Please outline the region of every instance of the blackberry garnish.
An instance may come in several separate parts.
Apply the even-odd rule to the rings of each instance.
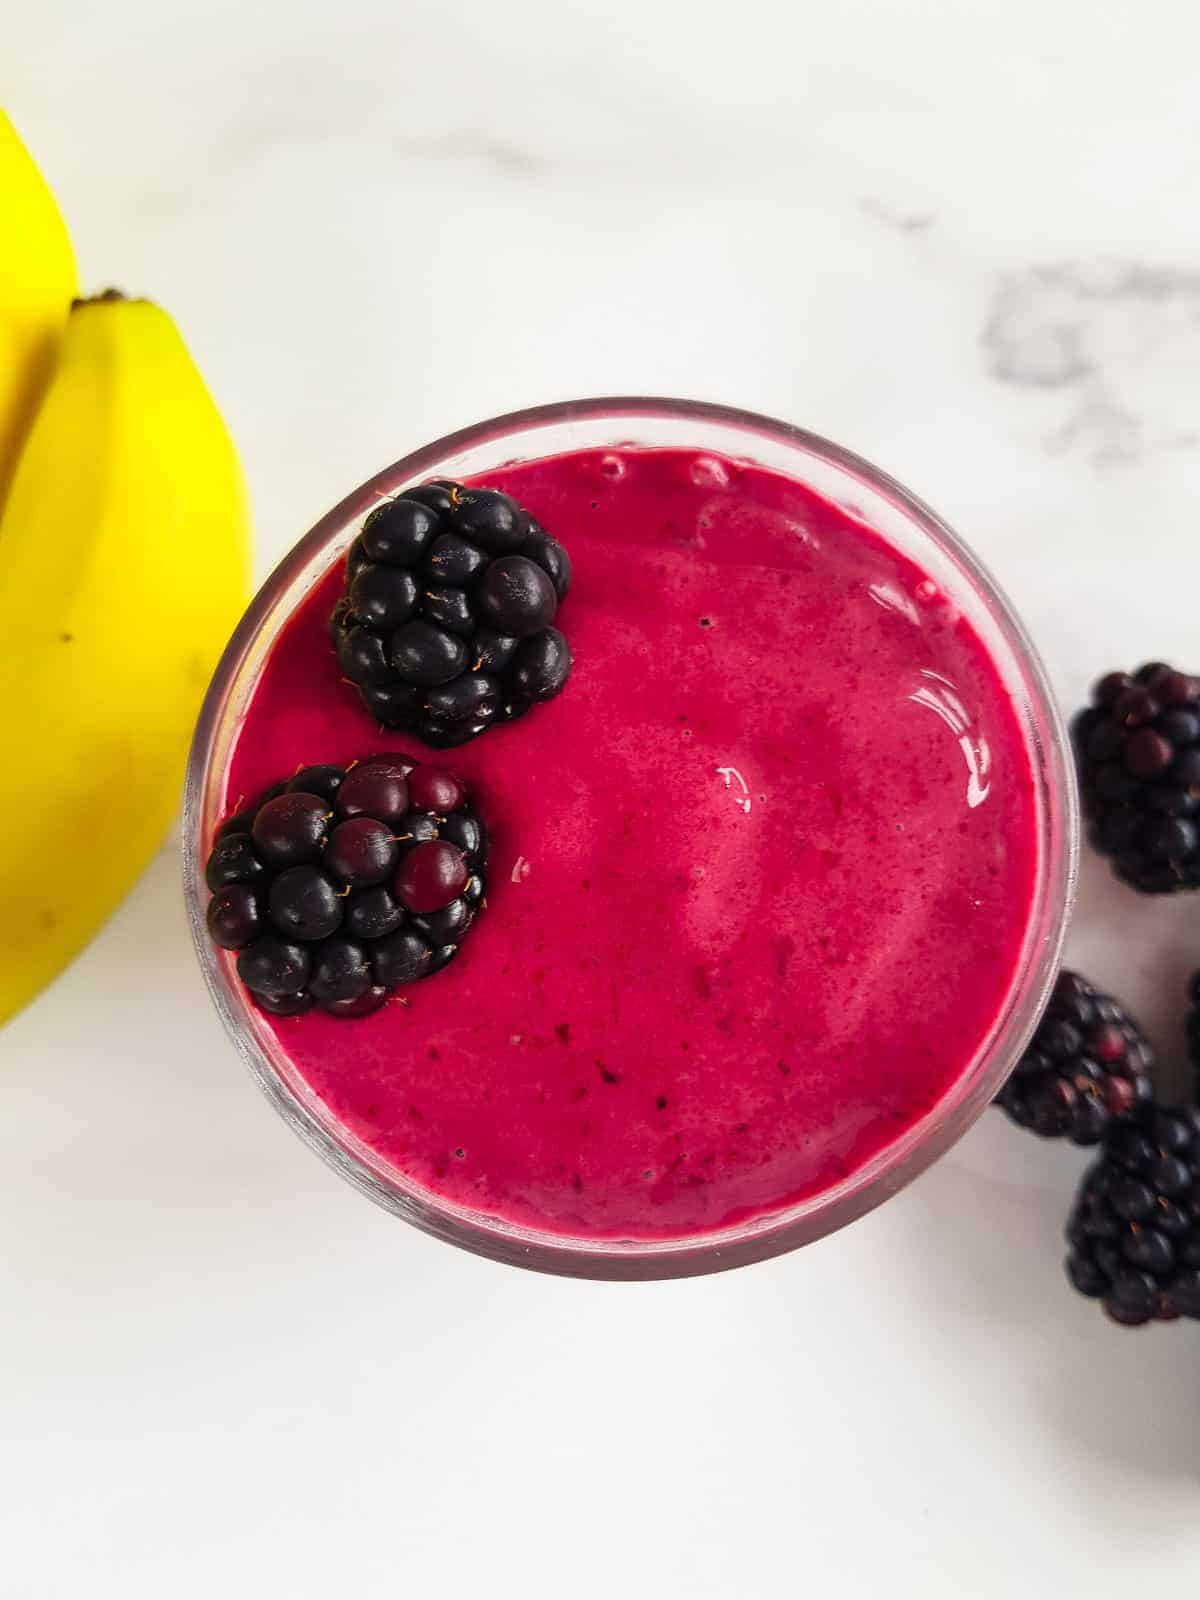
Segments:
[[[1046,1138],[1063,1137],[1079,1145],[1095,1145],[1115,1126],[1152,1097],[1150,1045],[1131,1018],[1115,1000],[1093,988],[1076,973],[1061,972],[1047,1008],[1027,1050],[996,1100],[1014,1122]]]
[[[1157,661],[1143,666],[1134,674],[1110,673],[1093,688],[1092,703],[1075,717],[1072,730],[1089,842],[1100,853],[1110,858],[1117,876],[1144,893],[1163,893],[1200,886],[1200,680]]]
[[[564,635],[552,625],[570,586],[571,566],[567,551],[506,494],[440,480],[407,491],[371,511],[346,557],[346,588],[330,619],[330,631],[342,673],[357,686],[367,710],[382,726],[409,731],[436,748],[454,747],[560,693],[570,672],[571,654]]]
[[[237,973],[259,1006],[276,1016],[299,1016],[316,1005],[332,1016],[359,1018],[378,1008],[396,987],[440,971],[457,953],[483,902],[487,836],[461,779],[451,772],[390,753],[344,767],[302,767],[289,784],[273,786],[259,806],[236,812],[217,829],[206,872],[213,895],[206,912],[210,935],[221,948],[237,952]]]
[[[1130,1326],[1182,1316],[1200,1318],[1200,1110],[1147,1103],[1108,1135],[1102,1152],[1081,1183],[1067,1229],[1069,1252],[1065,1270],[1078,1291],[1101,1302],[1114,1321]]]

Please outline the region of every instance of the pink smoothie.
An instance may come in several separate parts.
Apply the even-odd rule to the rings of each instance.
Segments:
[[[1031,911],[1038,848],[1031,758],[1011,701],[981,640],[910,561],[805,486],[760,467],[676,450],[570,454],[503,467],[480,480],[513,494],[571,550],[576,580],[558,618],[574,649],[576,668],[561,698],[441,759],[468,778],[492,833],[487,906],[453,965],[364,1020],[264,1018],[305,1080],[339,1120],[409,1179],[450,1201],[564,1236],[652,1238],[692,1235],[785,1206],[840,1181],[933,1108],[976,1054],[1008,996]],[[229,807],[305,763],[342,761],[415,743],[379,731],[335,666],[324,625],[341,583],[340,563],[294,613],[272,651],[249,705],[226,779]]]

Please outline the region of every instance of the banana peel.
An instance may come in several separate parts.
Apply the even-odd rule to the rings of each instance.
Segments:
[[[250,592],[251,544],[246,493],[237,455],[224,423],[171,318],[155,304],[111,294],[74,304],[63,335],[57,370],[21,457],[0,525],[0,701],[13,760],[0,792],[0,919],[12,936],[0,972],[0,1024],[28,1002],[78,953],[118,905],[162,842],[176,811],[189,738],[210,674]]]
[[[68,232],[49,188],[9,119],[0,111],[0,386],[0,510],[4,503],[20,451],[55,365],[73,297],[78,293],[75,261]]]

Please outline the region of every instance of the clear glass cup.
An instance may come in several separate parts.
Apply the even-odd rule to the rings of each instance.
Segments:
[[[252,602],[220,661],[198,720],[186,781],[183,822],[184,891],[195,945],[214,1003],[251,1072],[289,1125],[342,1176],[383,1207],[439,1238],[512,1265],[587,1278],[640,1280],[708,1273],[767,1258],[815,1240],[856,1219],[910,1182],[959,1138],[987,1106],[1025,1048],[1056,974],[1076,881],[1078,819],[1072,767],[1062,724],[1037,653],[1011,608],[979,561],[935,513],[879,469],[822,437],[768,418],[705,403],[647,398],[572,401],[517,412],[459,431],[411,453],[363,484],[320,520],[280,563]],[[674,446],[750,459],[803,481],[870,524],[926,571],[975,625],[1013,698],[1026,734],[1035,776],[1040,852],[1032,915],[1007,1005],[972,1061],[934,1109],[842,1182],[791,1207],[703,1235],[661,1240],[590,1240],[521,1226],[447,1202],[405,1179],[340,1124],[300,1078],[234,977],[232,960],[207,939],[203,861],[220,809],[222,777],[243,710],[273,642],[295,607],[350,544],[365,513],[381,498],[432,476],[466,477],[515,460],[616,445]]]

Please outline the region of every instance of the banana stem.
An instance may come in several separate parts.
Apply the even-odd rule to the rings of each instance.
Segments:
[[[129,302],[147,304],[145,297],[131,297],[115,287],[110,287],[92,296],[77,297],[71,301],[71,312],[90,306],[106,304]]]

